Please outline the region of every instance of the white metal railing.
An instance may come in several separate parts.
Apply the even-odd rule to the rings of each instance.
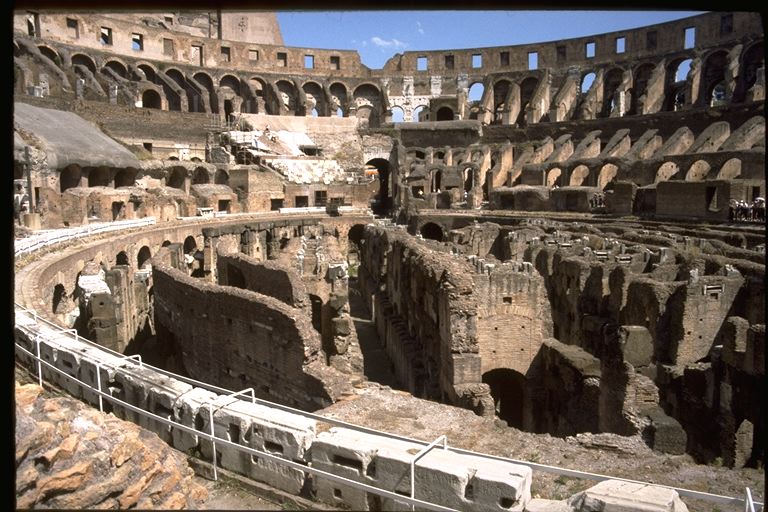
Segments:
[[[15,240],[14,247],[14,255],[18,257],[44,248],[53,246],[63,242],[96,234],[115,231],[119,231],[156,224],[155,217],[146,217],[138,220],[120,221],[106,223],[92,224],[75,228],[70,228],[48,232],[39,233],[25,238]]]
[[[647,482],[576,470],[476,452],[452,446],[448,447],[446,442],[443,449],[451,452],[504,462],[528,466],[533,470],[570,477],[597,481],[612,480],[648,485]],[[304,411],[258,398],[251,395],[252,402],[329,424],[372,435],[418,444],[427,447],[430,443],[420,440],[349,423],[344,421]],[[65,329],[39,316],[35,312],[16,304],[17,314],[21,313],[35,319],[55,331],[74,337],[78,341],[120,358],[131,360],[118,352],[110,350],[80,336],[71,329]],[[722,504],[747,505],[747,499],[727,496],[658,484],[654,485],[675,490],[680,496]],[[186,377],[140,362],[142,367],[175,379],[219,394],[233,397],[252,390],[248,389],[237,392]],[[31,338],[40,334],[28,329],[24,329]],[[149,380],[133,374],[133,378],[146,382]],[[763,503],[752,501],[754,507],[762,507]],[[39,338],[36,342],[39,355]],[[222,438],[217,438],[216,442],[220,442]],[[98,388],[93,392],[100,392]],[[442,436],[434,443],[441,440]],[[42,364],[48,364],[42,360]]]
[[[212,413],[210,417],[211,429],[210,433],[195,429],[145,410],[128,403],[100,390],[95,389],[89,384],[59,369],[16,343],[15,347],[17,351],[37,360],[39,370],[43,365],[63,377],[89,389],[93,392],[98,394],[99,398],[107,400],[147,418],[208,440],[213,444],[217,443],[250,455],[255,455],[300,471],[325,478],[332,481],[394,500],[398,502],[440,512],[458,512],[451,508],[409,497],[337,475],[303,464],[276,456],[267,452],[241,445],[215,435]],[[217,465],[215,448],[212,459],[215,477],[217,475],[215,471]],[[93,362],[91,358],[84,358]],[[41,372],[38,379],[42,379]]]

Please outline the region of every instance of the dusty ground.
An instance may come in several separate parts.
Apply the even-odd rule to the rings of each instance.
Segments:
[[[749,469],[734,469],[696,464],[689,455],[672,456],[655,453],[638,438],[629,438],[608,434],[588,434],[565,439],[539,434],[524,432],[478,416],[469,411],[415,398],[405,393],[369,382],[367,387],[359,390],[355,396],[324,409],[318,414],[430,442],[444,433],[447,437],[449,445],[480,452],[543,464],[730,496],[743,497],[745,487],[751,487],[755,501],[763,501],[765,470]],[[594,481],[581,480],[534,471],[532,495],[548,499],[562,499],[593,485]],[[741,511],[744,507],[719,505],[683,498],[691,511]]]

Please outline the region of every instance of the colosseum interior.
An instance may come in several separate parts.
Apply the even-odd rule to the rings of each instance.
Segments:
[[[759,389],[765,375],[765,190],[764,35],[759,13],[711,12],[658,25],[539,44],[395,54],[380,70],[365,67],[356,51],[285,47],[275,14],[261,12],[63,13],[13,12],[16,362],[42,382],[156,434],[172,448],[217,468],[335,509],[404,510],[411,504],[433,510],[744,510],[746,486],[759,504],[764,494],[765,408]],[[61,507],[64,491],[45,493],[42,473],[16,496],[40,489],[35,506]],[[448,443],[425,452],[425,444],[445,434]],[[552,468],[612,476],[590,479]],[[482,87],[481,100],[468,99],[472,87]],[[391,122],[398,108],[404,122]],[[696,44],[684,44],[692,29]]]

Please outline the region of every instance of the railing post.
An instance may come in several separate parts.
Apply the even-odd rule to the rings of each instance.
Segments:
[[[102,390],[100,374],[101,372],[101,367],[100,363],[97,363],[97,387],[99,394],[98,393],[99,409],[102,414],[103,412],[103,405]]]
[[[36,346],[36,356],[37,364],[38,382],[40,387],[44,386],[43,385],[42,372],[42,368],[40,352],[40,334],[35,334],[34,339]]]
[[[211,440],[212,442],[213,466],[214,478],[215,482],[218,480],[217,475],[217,454],[216,449],[215,436],[213,416],[213,411],[212,404],[208,404],[209,406],[209,415],[211,435],[213,439]]]

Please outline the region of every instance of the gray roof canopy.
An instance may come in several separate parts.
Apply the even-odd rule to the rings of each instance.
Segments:
[[[47,154],[48,167],[52,169],[62,169],[71,164],[92,167],[102,166],[123,168],[124,167],[139,167],[139,161],[129,150],[106,135],[94,125],[74,113],[36,107],[24,103],[14,102],[14,129],[31,133],[43,144],[42,150]],[[24,136],[16,131],[13,144],[18,147]],[[23,144],[29,144],[28,140]]]

